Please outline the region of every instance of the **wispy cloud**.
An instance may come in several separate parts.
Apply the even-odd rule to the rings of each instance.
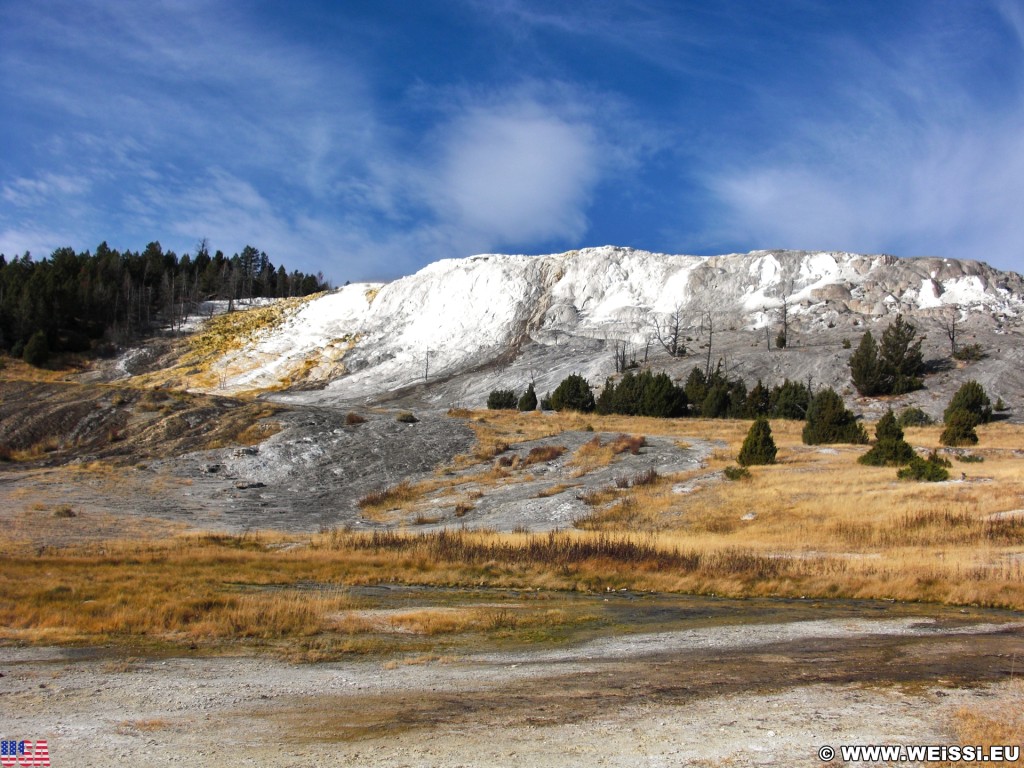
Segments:
[[[89,181],[83,177],[62,175],[45,172],[34,178],[18,177],[0,186],[0,198],[14,206],[23,207],[52,203],[68,196],[80,196],[88,190],[90,185]]]
[[[718,165],[705,165],[705,182],[723,208],[723,217],[711,238],[741,240],[767,247],[823,248],[916,255],[937,255],[986,260],[1020,270],[1024,254],[1024,217],[1014,213],[1024,196],[1024,100],[1020,95],[994,106],[972,90],[972,83],[954,76],[951,58],[960,52],[938,48],[933,37],[926,41],[903,40],[898,56],[891,51],[851,50],[844,84],[827,111],[805,115],[787,123],[788,136],[778,136],[756,161],[742,165],[735,156]],[[1011,79],[1022,76],[1019,71],[1004,73]]]
[[[313,50],[255,25],[232,2],[197,3],[187,0],[144,6],[127,2],[47,3],[45,7],[9,13],[10,29],[28,37],[18,44],[32,56],[1,53],[17,98],[70,123],[71,131],[55,131],[38,153],[45,170],[8,181],[0,189],[8,203],[37,208],[40,229],[55,201],[42,199],[62,179],[89,180],[98,202],[90,207],[73,188],[62,192],[83,202],[72,230],[103,240],[110,225],[145,239],[163,237],[166,246],[185,250],[203,236],[229,252],[250,242],[291,263],[314,265],[331,274],[393,275],[396,268],[505,245],[582,238],[587,228],[587,205],[596,184],[610,167],[621,166],[629,152],[616,148],[581,90],[571,85],[519,82],[486,89],[425,85],[407,92],[402,113],[407,122],[386,122],[374,91],[376,69],[344,52]],[[0,240],[0,249],[13,250],[14,240]]]
[[[297,269],[320,269],[337,280],[397,276],[435,259],[493,250],[532,252],[614,241],[661,250],[786,246],[973,256],[1007,264],[1024,241],[1015,202],[1023,197],[1024,15],[1015,3],[934,5],[918,0],[899,7],[891,29],[857,4],[837,7],[796,0],[739,7],[647,0],[625,5],[608,0],[587,6],[526,0],[424,2],[402,18],[368,6],[255,7],[235,0],[39,0],[0,5],[0,96],[9,117],[0,123],[0,167],[0,252],[45,251],[57,245],[139,247],[152,238],[182,252],[204,237],[229,254],[250,242]]]

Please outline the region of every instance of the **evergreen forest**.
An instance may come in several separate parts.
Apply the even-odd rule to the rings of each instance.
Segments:
[[[193,254],[178,255],[151,241],[142,252],[119,251],[102,242],[94,252],[76,252],[70,247],[58,248],[47,258],[35,260],[28,254],[10,259],[0,253],[0,349],[20,357],[30,344],[34,360],[40,359],[36,351],[42,347],[47,354],[54,352],[104,353],[161,329],[177,330],[196,313],[201,302],[215,300],[237,301],[263,297],[298,297],[328,289],[322,274],[312,275],[273,265],[266,253],[250,245],[228,258],[220,250],[211,255],[204,239]]]

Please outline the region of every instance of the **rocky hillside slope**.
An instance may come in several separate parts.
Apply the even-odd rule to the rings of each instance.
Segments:
[[[615,371],[615,348],[683,377],[692,367],[721,364],[734,374],[771,383],[789,377],[833,386],[850,396],[846,341],[855,346],[865,328],[879,334],[899,312],[916,324],[926,337],[925,351],[939,373],[929,379],[929,392],[909,398],[934,411],[947,390],[965,377],[977,378],[1012,406],[1024,390],[1021,336],[1024,311],[1024,280],[1019,274],[998,271],[981,262],[824,252],[764,251],[714,257],[673,256],[613,246],[542,256],[485,255],[436,262],[409,276],[387,284],[352,284],[290,309],[271,326],[254,332],[210,361],[206,388],[221,392],[274,391],[278,398],[310,402],[351,402],[410,398],[438,405],[480,406],[493,387],[522,389],[533,378],[540,393],[552,389],[568,372],[581,372],[596,386]],[[963,343],[980,343],[988,357],[965,370],[952,364],[945,328],[955,320]],[[657,341],[678,314],[687,355],[672,358]],[[790,342],[784,351],[774,345],[785,314]]]

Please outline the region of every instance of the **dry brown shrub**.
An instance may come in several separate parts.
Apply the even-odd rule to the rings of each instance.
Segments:
[[[537,494],[537,498],[546,498],[554,496],[577,487],[576,485],[559,483],[541,490]]]
[[[528,466],[533,464],[550,462],[555,460],[562,456],[567,450],[565,446],[537,446],[532,448],[522,462],[522,466]]]
[[[631,478],[630,485],[633,487],[644,486],[656,484],[661,479],[655,467],[651,467],[646,470],[639,472]]]
[[[358,500],[358,507],[365,509],[396,508],[419,498],[420,494],[408,481],[403,481],[395,485],[369,492]]]
[[[620,434],[609,443],[616,454],[628,451],[631,455],[638,455],[641,448],[646,445],[646,438],[642,435],[632,435]]]

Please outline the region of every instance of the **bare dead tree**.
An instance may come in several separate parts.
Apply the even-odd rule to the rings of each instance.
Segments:
[[[633,344],[627,341],[615,341],[615,364],[617,373],[621,373],[630,368],[634,368],[638,367],[636,359],[636,350]]]
[[[943,323],[943,327],[951,344],[951,356],[955,359],[957,352],[956,340],[959,334],[958,323],[958,310],[954,308],[951,315],[946,316]]]
[[[789,342],[788,305],[788,301],[786,297],[783,297],[783,301],[781,309],[781,315],[782,329],[776,340],[777,346],[781,349],[787,347]]]
[[[710,377],[710,367],[712,355],[712,350],[714,331],[714,325],[713,314],[710,310],[702,313],[701,324],[701,330],[704,331],[706,330],[708,335],[707,348],[707,356],[705,370],[705,378]]]
[[[650,326],[654,336],[671,357],[685,357],[686,351],[683,333],[685,328],[683,304],[678,303],[673,310],[662,318],[653,315],[650,320]]]

